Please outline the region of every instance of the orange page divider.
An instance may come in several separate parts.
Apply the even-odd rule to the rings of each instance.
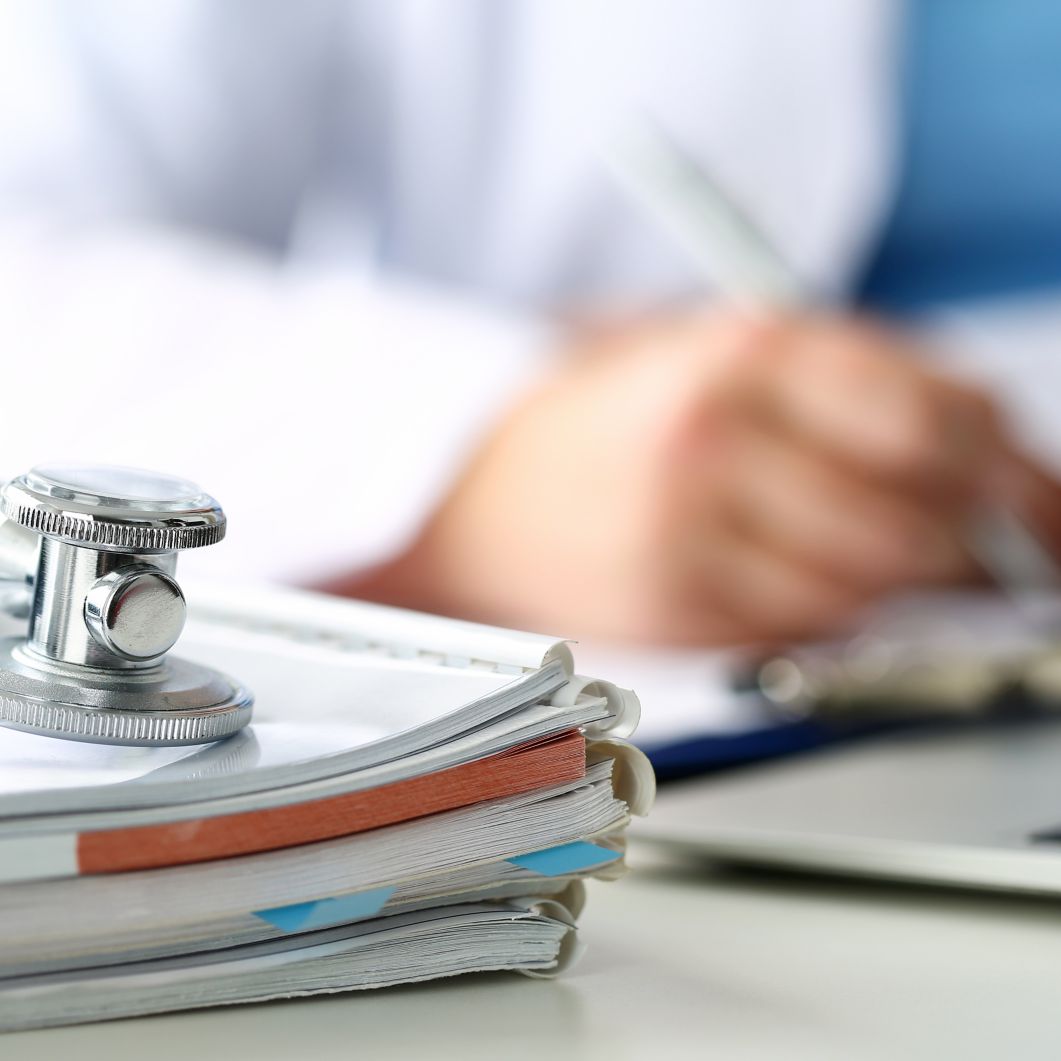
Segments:
[[[585,741],[580,732],[572,730],[550,739],[526,744],[502,753],[433,773],[370,789],[317,800],[254,811],[156,825],[81,833],[76,844],[80,874],[96,874],[156,868],[266,851],[345,836],[492,799],[514,795],[581,778],[585,773]]]

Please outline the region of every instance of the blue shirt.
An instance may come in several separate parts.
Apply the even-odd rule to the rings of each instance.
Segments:
[[[901,164],[896,197],[878,247],[856,291],[856,302],[884,312],[909,313],[983,296],[1061,288],[1061,4],[1055,0],[908,0],[902,57]]]

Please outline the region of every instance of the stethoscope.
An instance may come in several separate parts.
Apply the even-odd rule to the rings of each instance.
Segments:
[[[128,468],[87,465],[42,465],[10,481],[0,491],[0,579],[5,587],[3,610],[28,618],[26,635],[0,639],[0,725],[50,737],[107,744],[147,746],[196,745],[220,740],[241,730],[251,719],[253,698],[247,689],[218,671],[167,654],[180,637],[186,618],[186,599],[174,576],[178,551],[215,544],[225,535],[226,517],[217,502],[193,483],[171,476]]]

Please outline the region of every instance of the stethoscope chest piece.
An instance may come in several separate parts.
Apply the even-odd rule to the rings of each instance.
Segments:
[[[32,586],[26,636],[0,639],[0,725],[44,735],[91,742],[146,746],[199,744],[219,740],[240,730],[252,717],[252,695],[235,681],[208,667],[166,655],[183,630],[186,612],[185,598],[175,577],[177,551],[212,544],[224,537],[226,518],[216,501],[186,480],[139,470],[100,466],[42,465],[6,484],[0,492],[0,510],[7,519],[3,543],[16,557],[7,556],[7,572],[24,570],[22,578]]]

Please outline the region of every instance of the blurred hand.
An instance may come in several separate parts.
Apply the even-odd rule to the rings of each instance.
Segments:
[[[484,446],[413,548],[385,569],[333,588],[380,600],[493,622],[587,637],[678,643],[727,644],[825,633],[871,599],[901,587],[955,582],[978,574],[963,545],[963,528],[974,505],[1000,495],[1061,543],[1061,487],[1012,448],[993,403],[981,392],[931,373],[902,338],[861,322],[819,317],[752,320],[735,315],[692,313],[582,342],[551,380],[517,407]]]

